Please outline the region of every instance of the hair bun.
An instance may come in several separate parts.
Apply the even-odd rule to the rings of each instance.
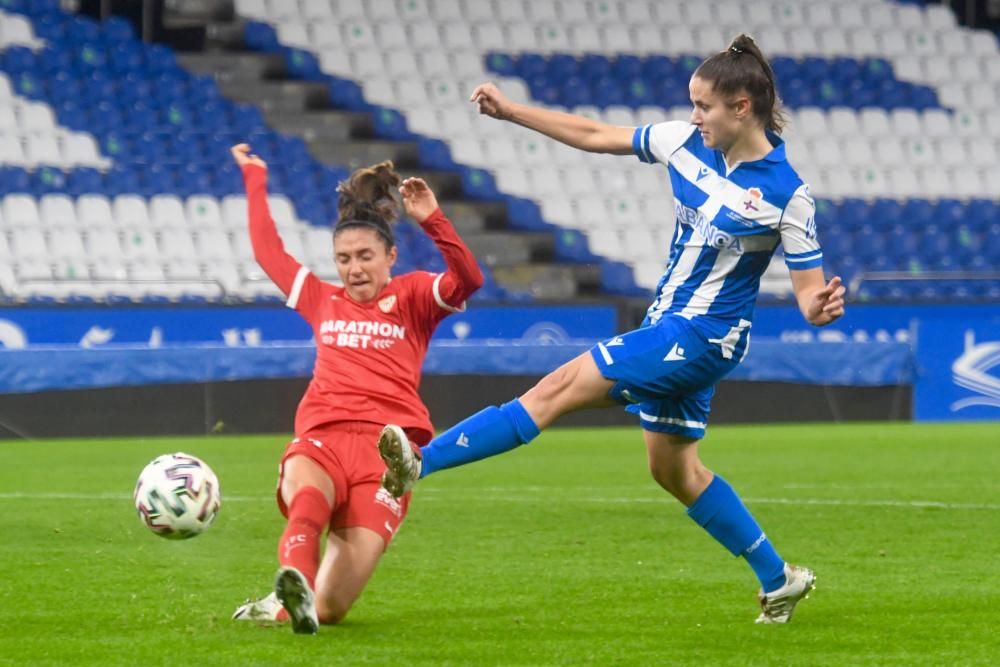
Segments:
[[[392,162],[387,160],[372,166],[359,169],[352,173],[348,179],[338,184],[337,191],[340,196],[338,202],[338,221],[353,220],[360,220],[377,222],[387,225],[396,220],[399,208],[395,195],[401,179]]]

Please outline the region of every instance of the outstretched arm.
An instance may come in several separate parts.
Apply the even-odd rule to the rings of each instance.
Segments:
[[[446,272],[440,275],[434,284],[434,296],[439,305],[448,310],[463,310],[465,300],[483,285],[484,278],[475,257],[458,235],[452,224],[441,210],[434,194],[425,181],[419,178],[409,178],[404,180],[399,189],[407,214],[419,223],[442,253],[447,266]]]
[[[302,268],[300,263],[285,252],[283,244],[270,214],[267,198],[267,165],[262,159],[250,153],[250,145],[243,143],[232,147],[231,152],[235,161],[242,171],[247,198],[250,237],[255,259],[264,271],[286,296],[291,294],[297,276]]]
[[[469,101],[477,103],[480,113],[495,118],[515,123],[536,131],[563,143],[588,152],[628,155],[633,153],[633,136],[636,128],[615,126],[575,115],[512,102],[493,83],[483,83],[473,91]]]
[[[824,326],[840,318],[845,313],[845,289],[839,276],[835,276],[827,283],[824,278],[822,268],[815,268],[804,270],[794,270],[790,272],[794,291],[800,310],[807,321],[814,326]]]

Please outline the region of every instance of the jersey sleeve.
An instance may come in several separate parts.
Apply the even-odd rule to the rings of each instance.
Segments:
[[[779,230],[784,251],[785,263],[790,270],[801,270],[822,267],[823,254],[818,241],[815,219],[815,204],[809,193],[808,185],[802,185],[796,191],[784,210],[779,226]]]
[[[442,254],[447,267],[446,271],[435,276],[430,286],[430,294],[436,307],[442,311],[440,317],[452,312],[460,312],[465,310],[465,301],[483,285],[484,279],[475,257],[456,232],[451,222],[439,208],[420,224]]]
[[[673,153],[678,150],[691,135],[695,128],[692,124],[682,121],[668,121],[635,128],[632,141],[633,151],[640,161],[648,163],[658,163],[666,164]]]
[[[248,205],[249,231],[254,257],[259,265],[286,297],[286,305],[305,315],[311,312],[319,297],[322,283],[305,267],[285,251],[284,246],[270,213],[267,198],[267,170],[257,165],[245,165],[242,170]]]

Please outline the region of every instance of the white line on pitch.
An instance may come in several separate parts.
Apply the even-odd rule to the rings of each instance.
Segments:
[[[915,509],[982,510],[995,511],[1000,509],[1000,503],[969,503],[922,500],[897,500],[889,499],[879,500],[845,499],[745,497],[745,503],[764,505],[779,505],[910,508]],[[492,493],[480,493],[471,488],[456,492],[444,489],[428,489],[418,494],[418,498],[429,501],[482,500],[525,503],[539,502],[543,494],[512,496],[495,493],[497,489],[491,488]],[[0,494],[0,500],[12,500],[23,499],[38,500],[131,501],[131,494],[111,493],[6,492]],[[657,503],[671,501],[665,493],[661,496],[624,497],[620,496],[604,497],[589,495],[579,495],[573,501],[602,504]],[[224,495],[223,502],[272,502],[275,496],[267,495]],[[554,490],[541,487],[531,488],[550,495]]]

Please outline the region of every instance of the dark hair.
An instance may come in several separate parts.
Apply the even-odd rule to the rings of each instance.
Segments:
[[[749,95],[753,115],[769,130],[780,133],[787,121],[781,100],[778,98],[773,69],[751,36],[742,33],[732,41],[727,49],[710,57],[700,64],[692,75],[711,83],[714,91],[727,98],[744,91]]]
[[[372,166],[361,168],[353,172],[348,179],[339,183],[337,189],[339,194],[338,207],[338,218],[334,228],[334,236],[344,229],[355,227],[366,227],[374,230],[385,242],[387,250],[395,245],[391,224],[398,218],[399,208],[395,193],[402,180],[390,160]]]

